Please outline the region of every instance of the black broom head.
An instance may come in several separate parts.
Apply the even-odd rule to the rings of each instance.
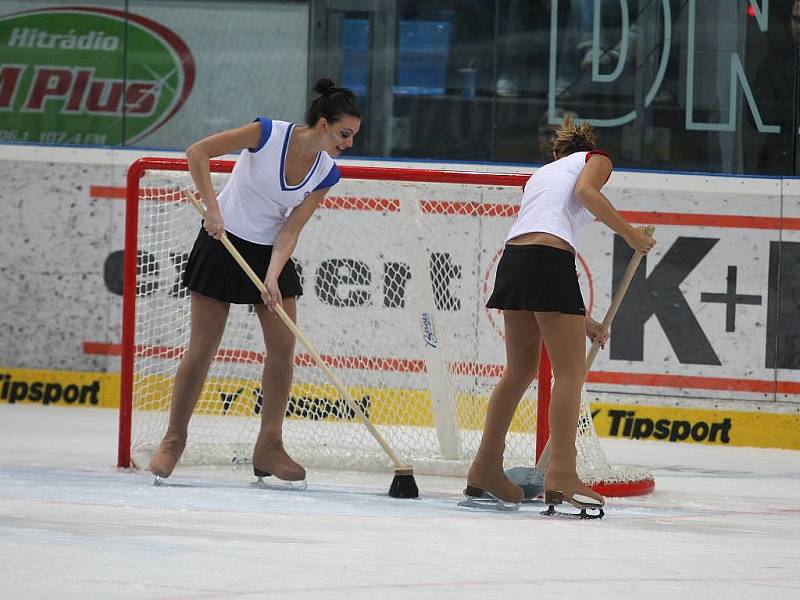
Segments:
[[[413,469],[409,467],[395,470],[395,476],[391,484],[389,492],[389,496],[395,498],[411,499],[419,497],[419,490],[413,475]]]

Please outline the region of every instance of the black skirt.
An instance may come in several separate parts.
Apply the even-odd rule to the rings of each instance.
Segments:
[[[221,301],[236,304],[263,304],[261,294],[258,288],[220,241],[209,236],[205,229],[201,228],[190,254],[182,279],[184,285],[190,290]],[[263,282],[271,258],[272,246],[258,244],[241,239],[228,232],[227,237]],[[290,257],[279,276],[278,285],[283,298],[302,296],[302,286],[294,263]]]
[[[585,308],[575,268],[575,256],[569,251],[542,245],[506,245],[497,268],[494,289],[486,307],[504,310],[523,310],[585,315]]]

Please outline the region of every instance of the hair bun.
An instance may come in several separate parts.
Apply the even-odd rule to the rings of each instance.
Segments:
[[[335,83],[331,79],[323,78],[318,81],[313,88],[315,92],[325,96],[329,95],[336,91]]]

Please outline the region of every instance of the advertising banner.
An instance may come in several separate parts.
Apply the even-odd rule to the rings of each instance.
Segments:
[[[141,146],[180,149],[207,135],[248,122],[259,115],[292,120],[302,119],[307,100],[308,8],[304,3],[264,2],[195,3],[177,7],[165,2],[85,2],[80,6],[60,6],[55,2],[9,2],[0,3],[0,142],[106,146]]]
[[[0,141],[20,141],[40,143],[118,145],[134,143],[150,134],[175,115],[192,91],[196,76],[194,60],[188,46],[177,34],[153,20],[138,15],[112,9],[81,7],[42,9],[13,14],[0,18],[0,41],[4,46],[4,59],[0,67]]]

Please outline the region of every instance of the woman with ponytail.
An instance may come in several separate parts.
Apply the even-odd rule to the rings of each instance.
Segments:
[[[607,336],[598,323],[586,315],[575,267],[575,242],[579,228],[597,219],[619,234],[635,251],[648,252],[656,242],[641,228],[634,228],[616,211],[601,190],[611,175],[612,163],[606,153],[596,149],[596,139],[590,123],[577,124],[567,115],[553,141],[552,153],[554,161],[538,169],[525,185],[521,206],[516,220],[506,238],[504,251],[498,265],[494,290],[486,306],[503,310],[507,366],[490,399],[481,443],[468,474],[465,493],[471,497],[481,497],[484,491],[505,502],[518,504],[523,498],[523,490],[506,476],[503,470],[503,453],[506,436],[519,401],[538,371],[540,347],[543,340],[552,363],[555,380],[549,410],[552,451],[544,482],[546,501],[556,503],[566,501],[580,508],[601,508],[605,501],[579,479],[576,469],[576,427],[578,421],[581,389],[585,378],[585,336],[604,344]]]
[[[285,452],[282,441],[282,427],[293,375],[294,336],[273,310],[279,304],[294,321],[297,316],[296,298],[302,294],[299,277],[291,257],[301,231],[330,188],[339,180],[339,171],[333,159],[351,147],[361,124],[361,110],[353,93],[324,78],[313,87],[318,96],[309,104],[304,125],[260,117],[241,127],[214,134],[191,145],[186,153],[192,178],[207,211],[183,275],[183,283],[191,291],[191,329],[189,346],[180,363],[175,378],[168,428],[159,448],[152,458],[148,469],[160,478],[170,476],[186,445],[188,424],[213,359],[223,335],[230,304],[252,304],[259,319],[266,347],[262,384],[261,429],[252,455],[256,476],[273,475],[285,481],[304,480],[306,471]],[[212,158],[241,150],[229,181],[218,195],[212,184],[209,162]],[[220,242],[223,231],[267,286],[262,295]]]

